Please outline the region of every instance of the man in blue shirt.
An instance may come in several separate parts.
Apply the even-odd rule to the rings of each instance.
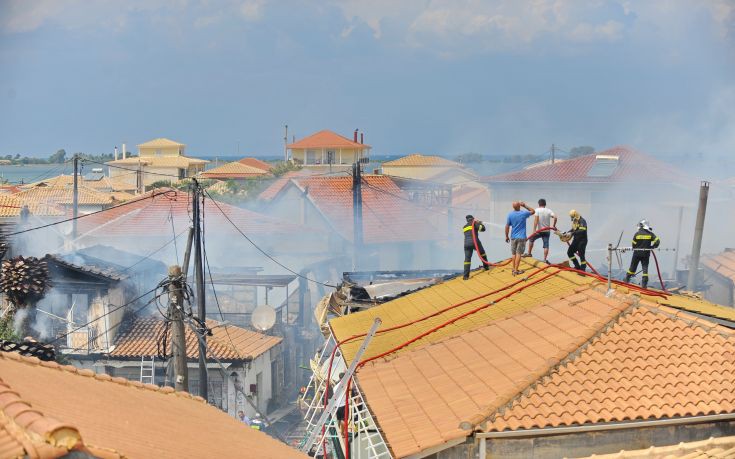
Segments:
[[[512,206],[514,210],[508,213],[505,230],[505,235],[506,243],[511,243],[511,252],[513,260],[513,275],[520,274],[524,271],[519,269],[522,254],[524,253],[526,241],[526,220],[535,213],[534,209],[530,208],[523,202],[513,202]],[[527,210],[521,210],[522,207]]]

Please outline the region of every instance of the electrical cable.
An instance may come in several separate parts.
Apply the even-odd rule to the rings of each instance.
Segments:
[[[154,198],[156,196],[164,195],[171,192],[169,190],[157,193],[155,191],[149,196],[125,202],[119,205],[84,214],[58,221],[36,227],[30,228],[23,230],[6,234],[5,237],[9,237],[45,228],[65,223],[83,218],[113,210],[129,205],[140,202],[141,200]]]
[[[52,168],[42,173],[35,176],[27,182],[7,182],[8,184],[15,185],[28,185],[33,183],[39,180],[44,178],[48,178],[52,177],[52,174],[56,174],[58,170],[63,168],[65,170],[66,166],[72,161],[71,159],[65,161],[62,163],[56,165]]]
[[[223,210],[216,200],[215,201],[207,190],[203,190],[225,218],[235,229],[239,233],[252,245],[265,256],[275,263],[293,274],[310,282],[332,288],[337,288],[337,286],[312,279],[297,272],[283,264],[276,259],[261,248],[237,226]]]
[[[131,169],[119,166],[103,163],[92,160],[85,159],[81,159],[82,162],[89,162],[89,163],[101,165],[122,170],[130,171],[138,174],[139,169]],[[141,168],[140,171],[143,174],[161,176],[165,177],[174,178],[177,180],[182,180],[178,175],[160,173],[148,171],[143,171]]]

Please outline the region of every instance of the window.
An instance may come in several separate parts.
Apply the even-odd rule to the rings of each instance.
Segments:
[[[180,167],[178,176],[179,180],[185,179],[186,175],[187,170]]]
[[[334,150],[328,150],[327,152],[327,156],[326,160],[327,164],[334,164],[335,162],[336,154]]]
[[[160,149],[156,149],[154,154],[156,155],[154,156],[161,156],[162,154],[161,150]]]

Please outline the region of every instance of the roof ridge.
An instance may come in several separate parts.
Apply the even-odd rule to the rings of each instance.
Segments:
[[[513,389],[510,395],[502,394],[495,399],[507,398],[506,401],[498,405],[498,408],[493,409],[491,413],[478,413],[460,424],[460,428],[466,428],[463,430],[469,430],[475,428],[484,422],[495,419],[498,415],[502,415],[504,411],[512,407],[514,403],[530,393],[536,386],[557,371],[563,366],[575,359],[598,338],[608,331],[614,325],[625,315],[638,305],[640,298],[635,296],[632,301],[628,297],[619,300],[628,305],[613,315],[613,317],[599,327],[588,337],[580,343],[573,344],[572,350],[559,358],[555,363],[551,365],[542,373],[537,376],[531,375],[527,378],[528,384],[520,391]],[[602,293],[606,295],[607,292],[602,292],[597,286],[590,286],[590,290]],[[613,297],[622,296],[616,293],[613,293]],[[555,356],[552,360],[556,360]]]
[[[691,326],[697,326],[709,333],[715,333],[725,338],[732,338],[735,334],[735,330],[729,328],[697,316],[690,311],[683,308],[663,303],[655,304],[642,304],[641,306],[646,308],[654,313],[662,314],[672,319],[682,321]]]

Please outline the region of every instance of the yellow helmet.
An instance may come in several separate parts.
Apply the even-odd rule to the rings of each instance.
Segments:
[[[579,212],[573,209],[569,211],[569,216],[574,220],[581,218]]]

